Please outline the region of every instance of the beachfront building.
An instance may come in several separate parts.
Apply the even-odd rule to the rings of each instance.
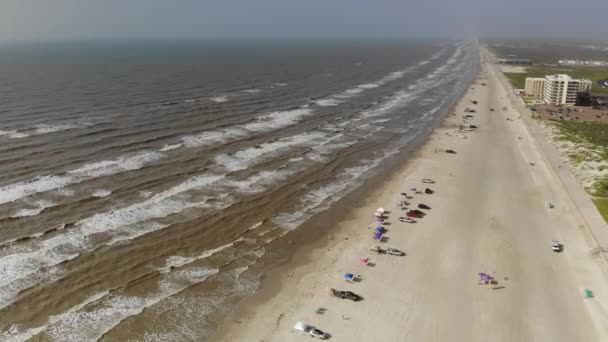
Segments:
[[[527,96],[531,96],[543,98],[544,90],[545,78],[527,77],[525,83],[525,91]]]
[[[592,83],[590,80],[580,79],[574,79],[565,74],[556,74],[554,75],[548,75],[543,78],[526,78],[525,89],[526,93],[530,96],[542,97],[545,103],[553,105],[570,106],[576,105],[578,99],[581,94],[587,94],[590,92]]]
[[[549,75],[545,76],[543,95],[543,100],[547,103],[553,105],[571,106],[575,105],[580,94],[589,93],[592,83],[590,80],[578,79],[574,79],[565,74],[557,74],[553,75]]]
[[[528,59],[514,58],[501,58],[503,59],[498,59],[498,63],[500,64],[513,65],[530,65],[532,64],[532,60]]]

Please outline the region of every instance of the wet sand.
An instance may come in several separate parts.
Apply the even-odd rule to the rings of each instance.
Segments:
[[[600,341],[608,339],[605,297],[608,293],[608,287],[599,261],[589,254],[589,247],[577,225],[567,193],[546,164],[524,123],[508,101],[505,90],[496,79],[494,67],[483,64],[478,78],[455,108],[456,116],[450,116],[413,157],[357,206],[347,209],[344,220],[309,245],[293,246],[296,251],[292,259],[266,275],[257,294],[241,301],[235,311],[221,323],[213,341],[297,341],[309,338],[291,328],[298,321],[304,321],[329,333],[332,341]],[[424,188],[421,178],[431,178],[437,182],[430,186],[436,193],[413,195],[410,207],[423,203],[429,205],[428,215],[414,224],[398,223],[400,193],[413,187]],[[391,211],[386,242],[380,246],[400,248],[406,256],[376,255],[370,251],[374,221],[372,214],[380,206]],[[476,109],[472,123],[480,127],[467,135],[467,139],[458,138],[454,133],[467,107]],[[359,302],[331,298],[328,293],[329,287],[355,292],[365,298]],[[478,272],[487,272],[495,277],[497,284],[492,288],[478,284]],[[563,253],[552,253],[551,242],[554,238],[565,244]],[[343,277],[346,272],[362,275],[361,282],[347,283]],[[358,260],[369,256],[374,266],[364,266]],[[595,298],[583,298],[585,288],[593,289]],[[447,148],[456,150],[454,155],[436,151]],[[555,208],[548,209],[547,201],[555,202]],[[327,309],[323,314],[314,313],[319,308]]]

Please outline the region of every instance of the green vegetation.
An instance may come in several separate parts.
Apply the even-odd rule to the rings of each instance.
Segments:
[[[570,120],[566,121],[562,120],[550,120],[560,130],[560,139],[570,141],[576,143],[581,143],[594,145],[601,149],[605,150],[608,146],[608,123],[603,122],[585,121],[578,121]],[[604,156],[608,159],[608,153]]]
[[[574,143],[581,148],[568,154],[569,161],[575,165],[579,165],[583,162],[594,162],[598,163],[595,170],[598,174],[593,183],[590,187],[586,189],[593,197],[594,202],[599,211],[608,223],[608,176],[599,176],[599,173],[604,172],[608,167],[608,123],[598,122],[583,122],[573,121],[551,120],[550,122],[559,130],[558,140],[567,141]]]
[[[567,74],[574,78],[579,78],[588,79],[593,81],[591,92],[595,94],[608,94],[608,88],[601,88],[597,83],[598,80],[608,79],[608,69],[599,67],[556,67],[532,66],[527,68],[527,73],[505,73],[514,87],[522,90],[525,86],[525,81],[526,77],[544,77],[545,75],[558,74]]]
[[[597,198],[593,200],[593,201],[596,206],[606,222],[608,222],[608,199],[606,198],[601,199]]]

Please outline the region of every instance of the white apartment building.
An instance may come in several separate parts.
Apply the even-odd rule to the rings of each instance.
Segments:
[[[548,75],[543,78],[526,78],[526,91],[529,95],[542,97],[547,104],[555,105],[572,106],[576,104],[577,98],[580,93],[587,93],[590,91],[592,82],[590,80],[578,79],[573,79],[569,76],[564,74],[556,74],[554,75]]]
[[[528,96],[543,97],[544,91],[545,78],[540,78],[528,77],[530,78],[526,78],[525,85],[525,91]]]

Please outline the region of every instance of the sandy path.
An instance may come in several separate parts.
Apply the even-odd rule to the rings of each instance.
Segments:
[[[606,311],[602,301],[608,287],[598,264],[589,254],[589,249],[573,217],[561,185],[549,171],[525,127],[511,109],[504,90],[484,65],[479,78],[456,108],[457,116],[448,118],[444,126],[436,131],[414,159],[374,194],[329,236],[327,245],[308,251],[311,261],[297,266],[287,264],[276,271],[279,284],[271,284],[272,276],[258,298],[248,299],[221,329],[216,337],[217,341],[298,341],[309,339],[291,328],[296,321],[303,320],[330,333],[332,341],[606,341]],[[432,207],[427,217],[415,224],[398,223],[393,213],[386,245],[403,249],[408,256],[372,255],[368,250],[371,244],[372,212],[380,205],[395,212],[400,193],[414,186],[421,187],[420,179],[425,177],[436,180],[434,195],[415,195],[412,204],[424,203]],[[447,135],[460,120],[465,106],[477,109],[474,123],[481,127],[466,140]],[[356,303],[329,297],[326,290],[330,287],[351,290],[365,297],[364,301]],[[494,290],[477,284],[477,273],[483,271],[494,274],[499,283]],[[344,272],[362,274],[363,281],[349,285],[342,279]],[[558,239],[566,244],[564,254],[551,253],[551,239]],[[370,256],[376,267],[365,267],[357,261],[363,256]],[[593,299],[583,299],[583,288],[592,288],[597,296]],[[456,149],[456,155],[435,152],[435,147]],[[328,309],[322,316],[314,313],[319,306]],[[550,200],[558,205],[549,210],[546,204]],[[480,102],[472,106],[471,98]]]

